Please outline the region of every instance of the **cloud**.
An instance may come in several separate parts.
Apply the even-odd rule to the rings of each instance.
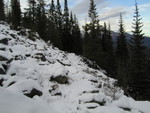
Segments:
[[[108,19],[113,19],[111,18],[119,17],[120,13],[122,13],[122,15],[125,15],[130,13],[130,10],[125,10],[129,8],[125,7],[116,7],[114,8],[110,8],[104,9],[106,10],[99,15],[100,19],[100,20],[104,21]]]
[[[72,8],[71,10],[76,14],[78,15],[82,15],[83,14],[88,13],[89,8],[90,0],[84,0],[80,2],[76,2],[78,3],[73,7]],[[105,3],[107,1],[105,0],[95,0],[96,7],[101,4]]]
[[[150,7],[150,3],[146,4],[139,5],[139,9],[143,11],[149,9]]]

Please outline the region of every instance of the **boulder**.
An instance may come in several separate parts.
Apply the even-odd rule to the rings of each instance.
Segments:
[[[14,82],[12,82],[7,86],[10,86],[16,83],[17,82],[12,81]]]
[[[1,51],[5,51],[7,49],[5,48],[0,48]]]
[[[11,37],[15,39],[17,39],[17,35],[13,34],[10,34]]]
[[[36,53],[33,57],[33,58],[39,59],[44,62],[45,61],[47,60],[43,54],[44,53]]]
[[[106,101],[104,101],[106,100],[98,101],[94,99],[85,103],[96,103],[100,105],[100,106],[104,106],[106,103]]]
[[[16,55],[15,58],[15,60],[22,60],[26,58],[20,55]]]
[[[1,68],[0,69],[0,74],[6,74],[5,70]]]
[[[0,86],[3,86],[3,83],[4,79],[2,79],[4,78],[0,79]]]
[[[2,64],[3,67],[6,72],[8,69],[8,65],[4,64]]]
[[[2,56],[0,56],[0,61],[7,61],[8,59]]]
[[[41,96],[42,94],[42,92],[34,88],[28,93],[24,93],[24,95],[26,95],[28,97],[32,98],[37,95],[37,96]],[[25,90],[24,92],[26,92]]]
[[[8,40],[9,39],[5,38],[1,40],[0,39],[0,43],[5,44],[3,45],[8,45]]]
[[[50,81],[55,81],[60,84],[68,84],[69,82],[68,81],[68,77],[60,75],[56,77],[51,77]]]

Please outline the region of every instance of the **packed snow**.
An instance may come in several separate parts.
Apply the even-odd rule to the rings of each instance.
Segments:
[[[103,73],[106,71],[99,69],[94,69],[88,66],[83,57],[74,54],[61,51],[50,44],[47,44],[36,35],[35,41],[30,40],[28,37],[28,30],[24,31],[26,35],[22,35],[21,31],[17,31],[11,30],[9,25],[1,22],[0,27],[0,71],[2,71],[2,74],[0,74],[0,113],[150,113],[150,101],[136,101],[133,99],[125,96],[122,89],[116,86],[116,80],[108,77]],[[87,62],[90,63],[90,61]]]

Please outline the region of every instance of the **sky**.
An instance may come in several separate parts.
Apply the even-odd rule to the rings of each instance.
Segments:
[[[104,25],[102,24],[105,22],[111,25],[111,29],[114,31],[118,31],[119,27],[118,25],[119,17],[120,13],[122,13],[124,21],[125,27],[126,32],[131,33],[133,20],[135,5],[135,0],[94,0],[96,5],[96,6],[100,21],[100,24]],[[68,0],[68,6],[70,10],[71,11],[75,14],[77,15],[79,22],[80,26],[82,26],[87,22],[89,21],[88,14],[88,12],[90,0]],[[138,5],[140,14],[141,15],[143,24],[144,24],[143,29],[143,34],[144,32],[146,36],[150,36],[150,0],[137,0]],[[22,10],[27,4],[27,0],[20,0],[21,2]],[[64,0],[60,0],[63,7],[63,4]],[[45,1],[49,2],[52,0],[46,0]],[[58,0],[54,0],[55,2]]]

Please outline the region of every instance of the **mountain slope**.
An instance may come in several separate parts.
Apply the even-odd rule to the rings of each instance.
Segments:
[[[4,101],[0,101],[0,108],[0,113],[20,113],[20,109],[26,106],[24,112],[29,113],[149,113],[150,102],[139,102],[135,101],[131,98],[124,96],[123,92],[120,88],[116,86],[116,80],[109,78],[105,75],[103,70],[96,70],[91,68],[85,63],[83,58],[72,53],[67,53],[59,50],[50,45],[47,44],[36,35],[35,36],[37,40],[33,41],[27,38],[29,34],[28,34],[27,30],[15,31],[11,30],[9,25],[1,22],[0,27],[0,86],[3,88],[0,88],[0,100],[2,99]],[[14,101],[16,100],[16,105],[20,105],[19,108],[16,106],[10,107],[13,105],[12,101],[9,105],[10,100]],[[10,111],[1,106],[7,106],[13,110]],[[33,104],[33,109],[28,106]],[[35,108],[40,109],[35,111]],[[9,94],[10,98],[7,98]],[[14,98],[20,98],[17,100]],[[41,107],[38,106],[41,104]]]
[[[150,57],[150,37],[144,36],[144,46],[146,46],[146,48],[145,52],[148,57]],[[117,32],[112,32],[113,42],[114,40],[115,44],[114,46],[116,46],[116,42],[118,34]],[[127,33],[126,32],[126,37],[128,42],[129,42],[132,36],[131,34]]]

